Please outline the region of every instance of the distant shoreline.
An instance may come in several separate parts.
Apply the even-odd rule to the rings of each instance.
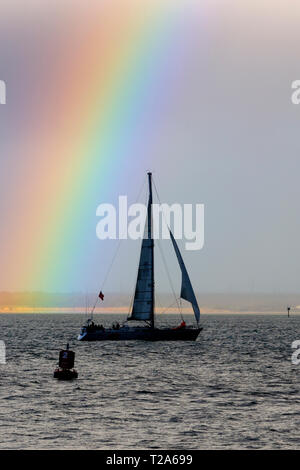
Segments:
[[[232,294],[228,293],[206,293],[196,292],[202,314],[214,314],[265,315],[269,314],[282,315],[287,315],[287,307],[291,306],[291,316],[300,313],[300,293],[291,294],[249,293]],[[91,307],[97,298],[97,294],[91,292],[86,295],[80,292],[68,293],[34,292],[0,292],[0,314],[26,314],[63,313],[84,314],[91,311]],[[130,311],[131,294],[104,292],[105,297],[103,303],[99,299],[95,309],[95,313],[108,314],[123,314],[127,315]],[[172,294],[156,292],[156,313],[178,313],[178,309]],[[182,309],[183,314],[193,314],[191,305],[183,300]]]
[[[86,312],[81,310],[76,309],[54,308],[50,309],[40,309],[21,311],[0,311],[0,315],[45,315],[50,314],[54,315],[67,314],[86,315]],[[263,315],[268,316],[272,315],[283,316],[287,317],[287,313],[283,311],[220,311],[216,310],[212,311],[207,311],[203,310],[200,314],[204,316],[217,315],[241,315],[245,316],[250,315]],[[128,315],[129,311],[115,308],[113,309],[108,308],[94,311],[94,315]],[[180,313],[178,311],[172,310],[173,311],[163,312],[157,311],[156,314],[161,316],[168,315],[175,315]],[[189,315],[193,316],[193,311],[182,311],[182,315]],[[290,317],[296,316],[300,315],[300,311],[297,311],[290,313]]]

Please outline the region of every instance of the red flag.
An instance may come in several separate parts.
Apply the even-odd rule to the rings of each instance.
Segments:
[[[102,291],[100,291],[99,296],[99,297],[103,302],[104,298],[104,293],[103,295]]]

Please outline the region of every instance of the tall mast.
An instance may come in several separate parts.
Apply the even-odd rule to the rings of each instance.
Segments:
[[[149,193],[148,210],[148,240],[151,240],[151,246],[150,244],[151,254],[152,267],[151,274],[151,278],[152,290],[151,288],[152,295],[151,304],[152,302],[151,319],[151,327],[154,328],[154,316],[155,304],[154,281],[154,245],[152,231],[152,173],[148,172]]]
[[[154,258],[154,247],[152,231],[152,182],[151,178],[152,174],[148,172],[149,190],[149,195],[147,209],[147,219],[145,226],[144,236],[142,242],[135,291],[131,315],[128,320],[133,320],[150,322],[151,328],[154,328],[154,303],[155,299],[154,292],[154,268],[153,264]]]

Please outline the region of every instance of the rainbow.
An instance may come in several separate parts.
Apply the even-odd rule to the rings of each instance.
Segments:
[[[37,73],[30,75],[34,82],[25,84],[28,96],[22,105],[25,109],[12,109],[16,114],[22,112],[23,120],[19,130],[11,171],[14,175],[13,187],[7,187],[7,206],[11,212],[7,215],[7,225],[1,236],[4,258],[2,263],[8,267],[1,276],[1,289],[55,291],[77,290],[92,267],[97,242],[95,233],[96,221],[95,213],[97,205],[119,195],[118,184],[137,175],[136,181],[140,182],[145,171],[152,166],[155,147],[155,134],[159,129],[165,103],[180,85],[180,73],[187,56],[186,43],[190,39],[188,27],[184,25],[187,5],[195,2],[163,1],[121,1],[92,3],[83,16],[72,14],[65,28],[54,23],[48,35],[42,36],[40,46],[30,42],[23,46],[29,50],[26,66]],[[193,7],[188,13],[193,17]]]

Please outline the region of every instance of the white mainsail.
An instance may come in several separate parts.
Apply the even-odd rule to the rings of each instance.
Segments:
[[[200,310],[196,298],[192,285],[179,249],[176,241],[170,229],[169,230],[174,249],[176,254],[179,265],[181,269],[182,277],[181,290],[180,297],[185,300],[191,303],[193,308],[194,313],[197,323],[199,322],[200,318]]]

